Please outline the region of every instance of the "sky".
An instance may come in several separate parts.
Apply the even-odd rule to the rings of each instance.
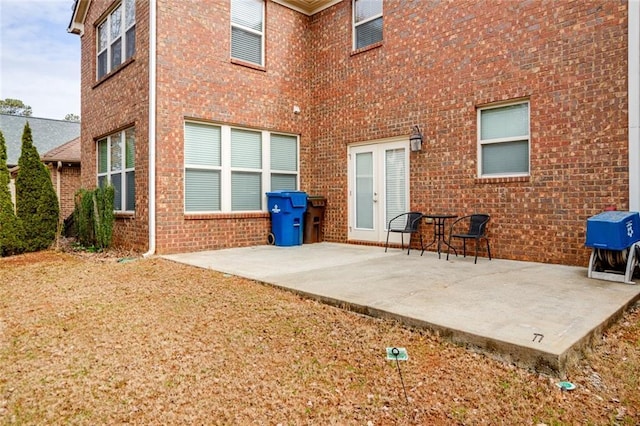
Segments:
[[[74,0],[0,0],[0,99],[12,98],[21,100],[26,105],[31,106],[33,117],[57,119],[62,120],[68,114],[80,115],[80,36],[66,32],[73,12]]]

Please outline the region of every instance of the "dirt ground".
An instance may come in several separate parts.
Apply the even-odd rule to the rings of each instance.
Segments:
[[[606,332],[600,344],[567,373],[576,390],[558,388],[559,378],[539,375],[466,350],[425,331],[406,328],[394,322],[365,317],[315,302],[253,281],[154,258],[125,257],[120,254],[95,254],[49,251],[0,259],[0,424],[137,424],[304,425],[515,424],[640,424],[640,310],[637,306]],[[386,347],[405,347],[410,357],[407,361],[386,360]]]

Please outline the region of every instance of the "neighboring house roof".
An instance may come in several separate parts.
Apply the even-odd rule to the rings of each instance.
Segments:
[[[80,163],[81,159],[81,154],[80,137],[78,137],[45,153],[41,157],[42,161],[47,162],[56,162],[58,161],[66,163]]]
[[[275,2],[302,13],[310,16],[338,3],[343,0],[272,0]],[[75,0],[73,7],[73,12],[67,31],[74,34],[82,34],[84,31],[84,26],[87,13],[91,0]]]
[[[0,130],[3,134],[7,148],[7,164],[9,168],[18,164],[21,153],[22,139],[25,123],[29,122],[32,133],[32,137],[33,143],[40,155],[64,144],[80,136],[80,123],[70,121],[0,114]]]

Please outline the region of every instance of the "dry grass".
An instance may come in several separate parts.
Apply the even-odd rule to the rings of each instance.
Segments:
[[[636,308],[609,330],[603,341],[583,362],[569,371],[569,379],[578,386],[575,391],[563,392],[556,386],[557,378],[537,375],[467,351],[422,331],[405,328],[393,322],[359,316],[244,279],[153,258],[119,263],[115,257],[96,255],[76,255],[52,251],[0,259],[0,423],[5,424],[341,424],[376,425],[403,424],[640,424],[640,311]],[[400,365],[409,402],[405,398],[395,362],[386,360],[385,348],[389,346],[407,347],[410,359]]]

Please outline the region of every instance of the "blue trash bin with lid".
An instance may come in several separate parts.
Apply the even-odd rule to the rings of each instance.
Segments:
[[[277,191],[267,192],[268,209],[270,213],[272,225],[272,234],[269,239],[274,238],[271,242],[278,246],[288,246],[301,245],[303,242],[303,219],[307,206],[307,193],[300,191],[277,190]]]

